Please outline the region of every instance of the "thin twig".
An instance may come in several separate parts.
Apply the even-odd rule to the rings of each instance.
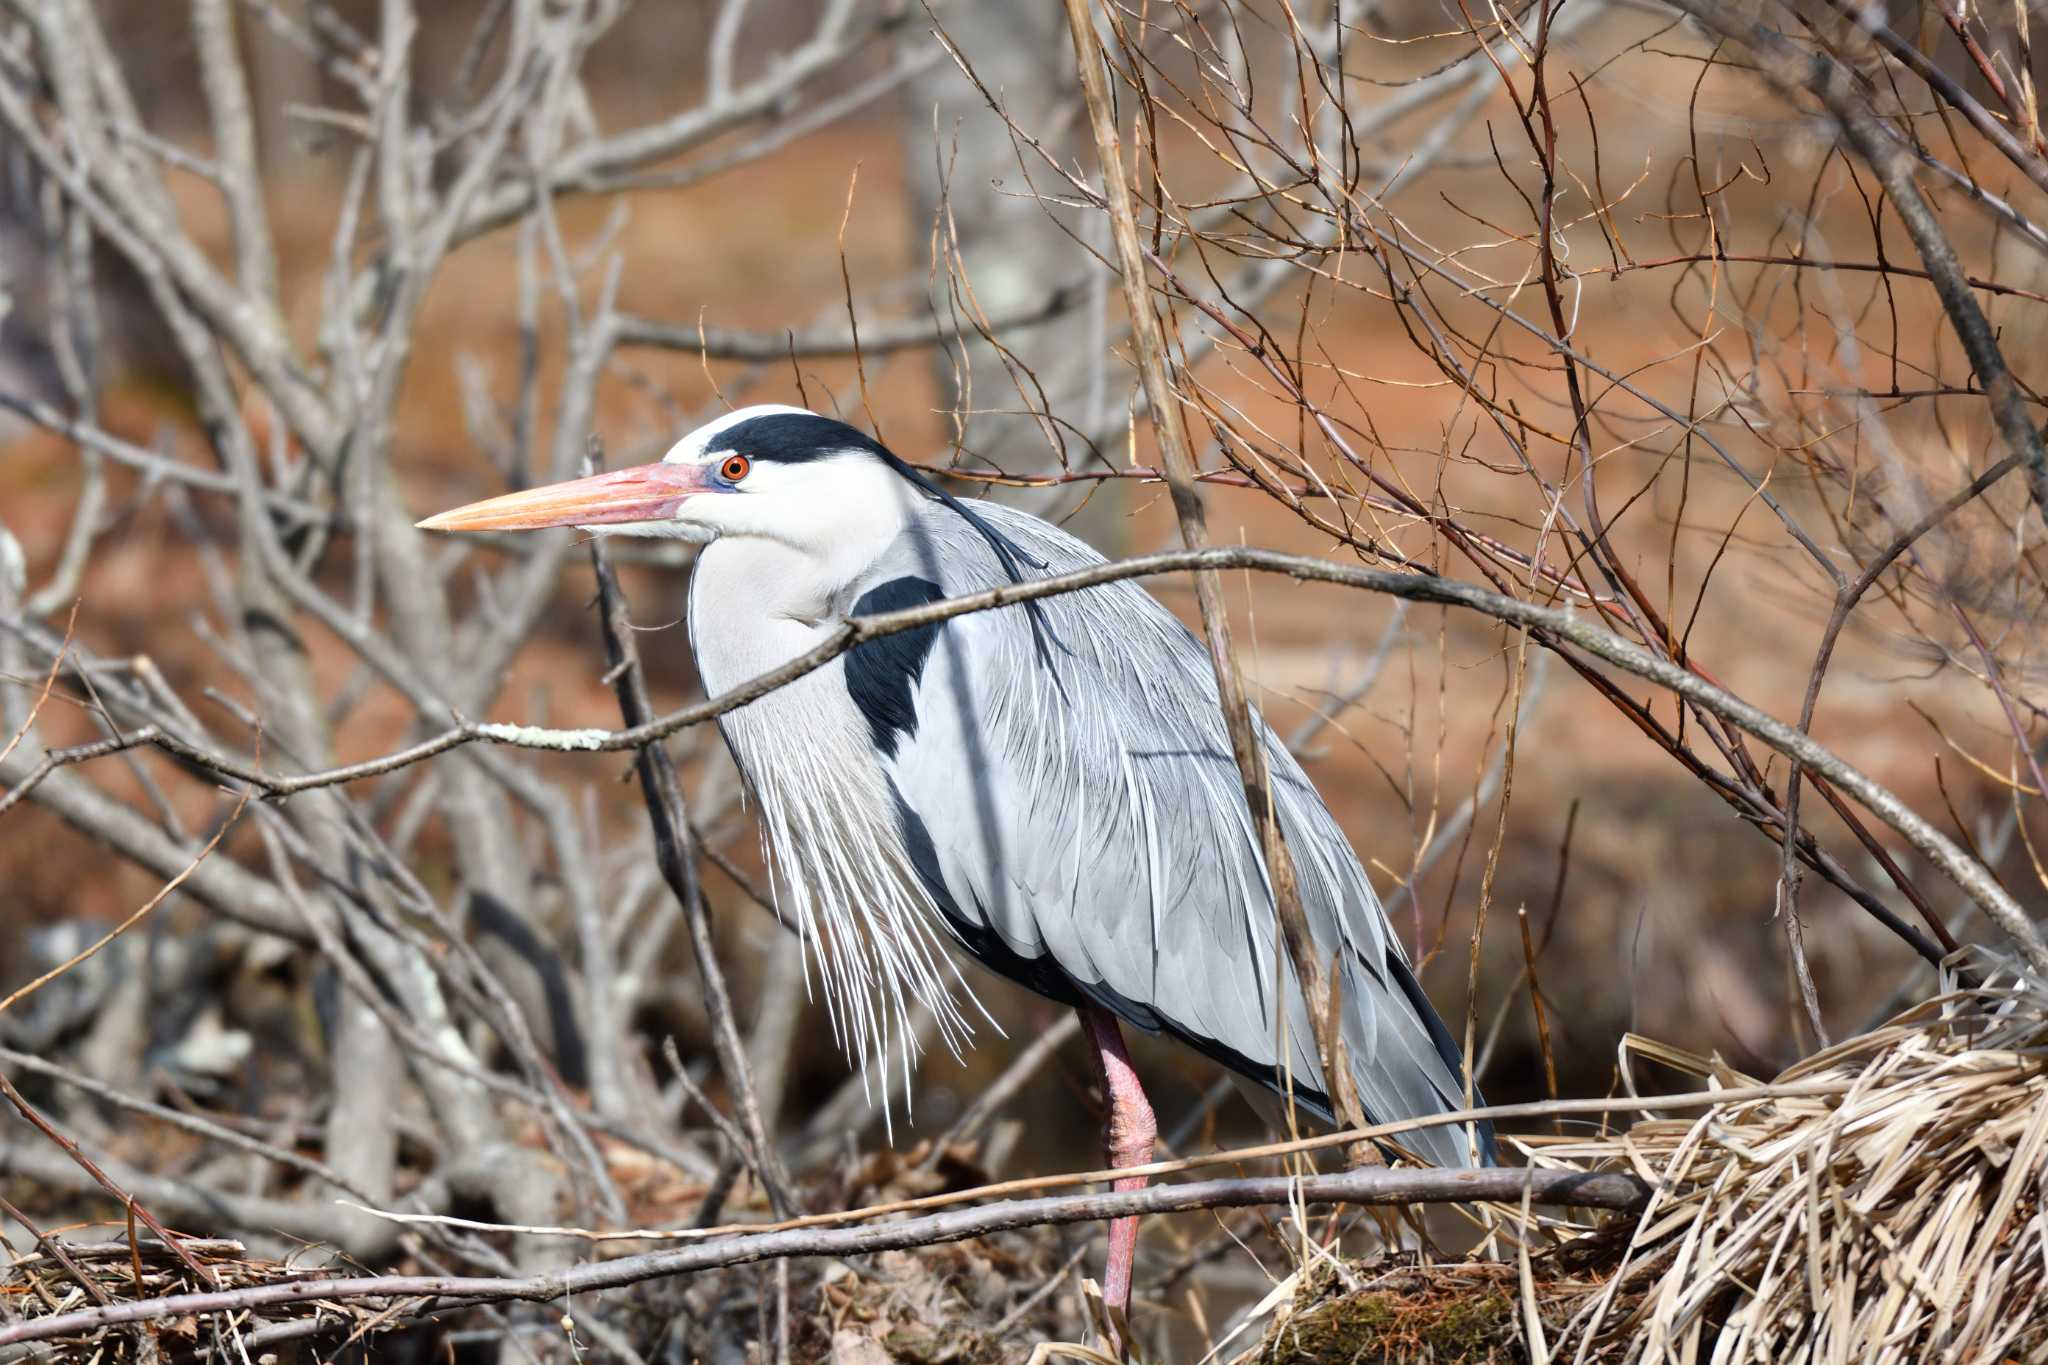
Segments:
[[[1783,90],[1808,92],[1821,101],[1855,151],[1872,167],[1919,253],[1955,332],[1983,389],[1995,423],[2011,452],[2021,457],[2038,514],[2048,522],[2048,449],[2024,410],[2021,395],[1989,323],[1972,292],[1954,248],[1914,180],[1910,156],[1895,138],[1889,136],[1860,94],[1849,71],[1825,53],[1801,50],[1779,33],[1712,0],[1668,0],[1715,31],[1746,44],[1766,76]]]
[[[1332,996],[1329,965],[1322,958],[1303,908],[1296,872],[1271,794],[1266,752],[1253,720],[1218,574],[1197,569],[1194,578],[1203,631],[1247,807],[1258,831],[1277,924],[1307,1007],[1321,1065],[1323,1088],[1348,1126],[1358,1127],[1364,1119]],[[1106,58],[1096,33],[1090,0],[1066,0],[1067,15],[1121,267],[1120,277],[1131,322],[1132,339],[1182,539],[1189,552],[1201,552],[1209,546],[1206,516],[1196,479],[1197,468],[1179,400],[1169,378],[1167,351],[1147,280],[1146,261],[1104,71]]]
[[[663,746],[654,742],[639,749],[636,761],[662,873],[682,910],[699,971],[716,1054],[746,1139],[748,1159],[772,1207],[783,1217],[796,1205],[778,1156],[766,1132],[731,1001],[720,966],[692,855],[686,809],[674,761]],[[599,586],[600,614],[608,660],[617,673],[614,687],[627,725],[642,724],[653,714],[624,605],[600,538],[591,539],[591,555]]]

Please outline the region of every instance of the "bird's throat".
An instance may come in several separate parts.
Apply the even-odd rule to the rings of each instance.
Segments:
[[[776,541],[751,537],[724,537],[712,543],[700,555],[691,581],[689,619],[692,646],[705,687],[712,693],[727,690],[789,661],[822,641],[842,620],[844,594],[833,564]]]

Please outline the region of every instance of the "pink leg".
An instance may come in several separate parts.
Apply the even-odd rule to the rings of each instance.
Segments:
[[[1108,1167],[1118,1169],[1150,1163],[1157,1131],[1155,1116],[1126,1051],[1116,1016],[1098,1006],[1080,1006],[1079,1014],[1094,1051],[1108,1109],[1105,1124],[1105,1149]],[[1105,1300],[1113,1309],[1128,1310],[1139,1218],[1133,1216],[1111,1220],[1109,1236],[1109,1250],[1103,1285]],[[1113,1188],[1120,1191],[1143,1189],[1148,1181],[1142,1176],[1115,1181]]]

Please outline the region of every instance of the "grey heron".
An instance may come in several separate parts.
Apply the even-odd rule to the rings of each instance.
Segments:
[[[955,953],[1079,1012],[1106,1092],[1106,1155],[1115,1170],[1151,1160],[1155,1118],[1123,1044],[1121,1023],[1174,1038],[1327,1123],[1333,1116],[1303,992],[1276,937],[1274,908],[1204,648],[1184,624],[1135,582],[1125,581],[878,637],[719,719],[723,735],[754,796],[778,895],[816,945],[835,1031],[861,1061],[910,1066],[907,1010],[924,1002],[956,1048],[971,1030]],[[493,498],[421,522],[445,531],[571,527],[700,543],[689,588],[688,631],[704,687],[716,695],[812,649],[848,617],[911,606],[1103,562],[1090,547],[1044,520],[998,504],[952,497],[856,427],[801,409],[759,405],[731,413],[683,437],[660,462]],[[1446,1112],[1465,1103],[1460,1052],[1422,990],[1355,853],[1291,753],[1261,724],[1278,809],[1317,948],[1331,962],[1356,1092],[1368,1116],[1382,1122]],[[1419,1129],[1406,1144],[1440,1166],[1491,1161],[1492,1136],[1484,1125]],[[1112,1223],[1104,1298],[1127,1305],[1137,1220]]]

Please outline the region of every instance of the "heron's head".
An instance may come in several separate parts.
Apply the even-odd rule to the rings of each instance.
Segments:
[[[571,526],[601,533],[707,542],[724,537],[760,537],[830,556],[854,532],[883,532],[900,525],[920,496],[905,467],[884,447],[852,426],[799,408],[756,405],[728,414],[686,435],[658,462],[500,496],[441,513],[418,523],[425,529],[456,531],[521,530]]]

